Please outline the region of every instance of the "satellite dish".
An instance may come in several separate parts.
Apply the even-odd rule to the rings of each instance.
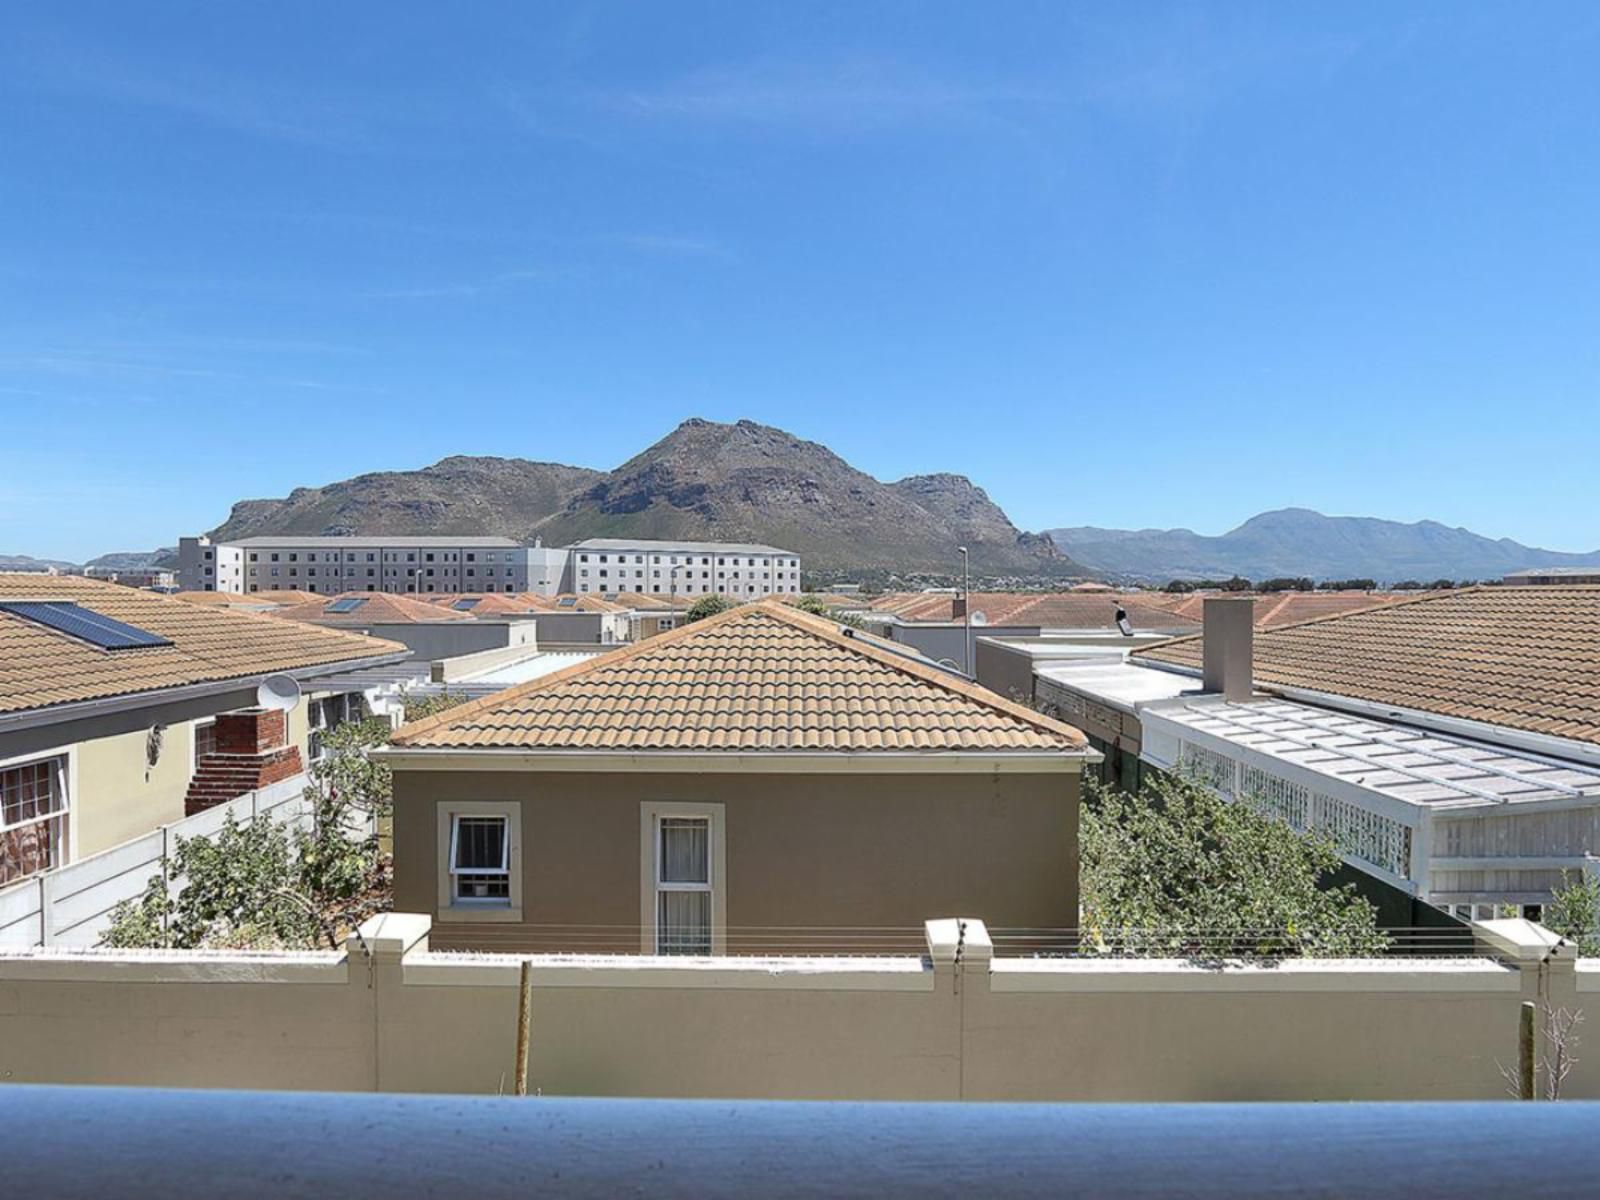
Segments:
[[[977,610],[972,613],[970,619],[971,623],[976,626],[984,626],[988,624],[988,619],[985,613],[981,610]]]
[[[301,697],[301,687],[294,678],[285,674],[275,674],[264,678],[257,688],[257,706],[267,710],[288,711],[296,707]]]

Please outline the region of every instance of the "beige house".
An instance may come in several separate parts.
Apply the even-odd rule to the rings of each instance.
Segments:
[[[384,757],[394,767],[396,908],[433,914],[435,945],[460,948],[605,950],[700,954],[807,950],[833,938],[899,930],[915,939],[929,913],[975,913],[997,927],[1071,926],[1077,919],[1077,840],[1080,773],[1094,755],[1079,732],[941,670],[773,600],[739,607],[401,729]]]
[[[255,704],[257,684],[268,674],[290,674],[302,683],[302,697],[275,727],[278,746],[301,764],[315,753],[316,730],[348,713],[347,697],[317,688],[318,678],[405,658],[405,647],[368,637],[285,622],[248,612],[198,606],[144,591],[78,577],[0,573],[0,887],[88,856],[181,818],[199,766],[220,752],[217,717]]]

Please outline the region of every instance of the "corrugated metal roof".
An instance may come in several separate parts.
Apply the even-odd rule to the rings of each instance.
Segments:
[[[1274,700],[1235,702],[1209,698],[1143,710],[1147,735],[1153,723],[1168,722],[1336,780],[1410,804],[1430,807],[1511,804],[1589,797],[1600,803],[1600,770],[1553,761],[1532,754],[1441,735],[1403,725],[1362,718],[1302,704]]]

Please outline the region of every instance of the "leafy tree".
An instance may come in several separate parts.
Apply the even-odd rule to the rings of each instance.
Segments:
[[[1315,589],[1314,581],[1307,577],[1277,577],[1263,581],[1257,585],[1257,590],[1264,593],[1291,591],[1309,592]]]
[[[445,691],[428,695],[416,695],[409,692],[402,693],[403,721],[408,724],[447,710],[465,702],[467,697],[462,694]]]
[[[1353,578],[1342,580],[1325,580],[1318,585],[1320,590],[1339,591],[1374,591],[1377,586],[1376,581],[1370,578]]]
[[[1236,575],[1218,585],[1220,590],[1230,592],[1243,592],[1251,590],[1251,580],[1238,575]]]
[[[719,592],[700,597],[687,611],[685,618],[686,622],[693,622],[719,614],[734,607],[734,602]]]
[[[1341,865],[1340,855],[1327,836],[1304,834],[1247,803],[1233,803],[1196,779],[1154,774],[1134,795],[1089,781],[1090,801],[1083,808],[1080,836],[1082,903],[1085,949],[1092,952],[1204,958],[1236,956],[1362,956],[1383,953],[1390,941],[1376,926],[1376,910],[1350,886],[1324,887],[1325,877]]]
[[[1458,586],[1457,581],[1449,579],[1436,579],[1426,585],[1427,590],[1454,590]]]
[[[336,948],[339,931],[352,927],[383,904],[387,880],[375,830],[392,805],[392,777],[387,765],[371,761],[367,751],[388,741],[389,725],[380,718],[342,724],[325,737],[326,755],[310,768],[311,781],[303,794],[312,811],[311,829],[293,829],[266,818],[240,825],[230,813],[213,837],[180,838],[164,873],[151,880],[141,898],[117,905],[103,942],[110,946],[187,948],[214,947],[305,948],[325,941]],[[174,897],[170,884],[182,881]]]
[[[1412,591],[1423,590],[1424,586],[1420,581],[1414,580],[1406,580],[1392,584],[1391,590],[1400,591]]]
[[[1188,594],[1196,590],[1196,585],[1192,582],[1179,579],[1173,579],[1168,582],[1162,590],[1168,593],[1179,594]]]
[[[1600,957],[1600,877],[1588,871],[1581,871],[1573,878],[1565,869],[1562,873],[1562,886],[1554,892],[1553,903],[1544,909],[1543,924],[1554,932],[1578,945],[1580,954],[1585,957]]]
[[[845,612],[827,605],[821,598],[814,595],[802,595],[794,606],[800,610],[857,629],[866,629],[866,623],[858,614]]]

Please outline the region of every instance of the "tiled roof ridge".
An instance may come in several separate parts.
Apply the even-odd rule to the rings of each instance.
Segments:
[[[968,681],[957,679],[931,667],[926,667],[905,656],[884,650],[863,639],[843,636],[833,628],[833,623],[770,599],[734,607],[722,613],[695,621],[508,689],[444,711],[398,730],[390,744],[403,747],[420,737],[463,720],[511,704],[532,694],[554,688],[569,680],[625,662],[715,628],[757,615],[771,618],[887,666],[921,681],[947,690],[1042,731],[1063,738],[1079,747],[1088,744],[1080,730],[1034,711]]]
[[[1551,591],[1550,586],[1507,587],[1503,585],[1480,585],[1470,587],[1424,593],[1349,611],[1326,613],[1266,629],[1256,626],[1255,636],[1277,635],[1284,632],[1331,621],[1359,618],[1421,603],[1465,596],[1476,592],[1492,590],[1497,593],[1512,591]],[[1133,651],[1132,657],[1141,658],[1150,652],[1167,649],[1176,645],[1203,641],[1204,629],[1196,633],[1180,635]],[[1600,585],[1572,585],[1585,586],[1600,593]]]

